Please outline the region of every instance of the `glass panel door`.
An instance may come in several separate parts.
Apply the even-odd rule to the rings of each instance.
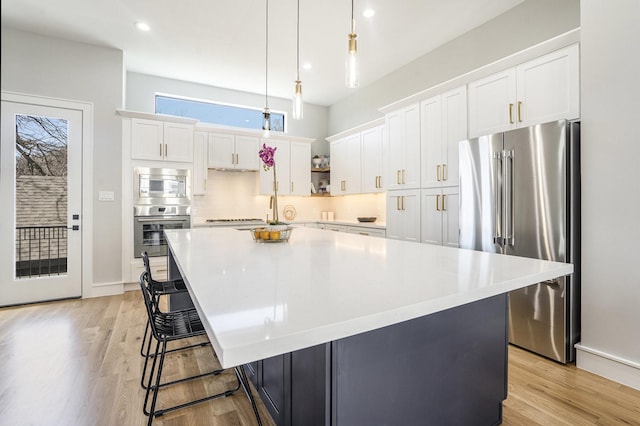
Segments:
[[[0,153],[0,169],[2,180],[0,187],[0,209],[3,219],[0,227],[0,306],[71,297],[81,296],[81,233],[80,229],[81,189],[82,111],[13,102],[2,101],[2,145]]]

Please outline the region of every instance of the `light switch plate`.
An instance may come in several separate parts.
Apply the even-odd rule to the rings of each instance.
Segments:
[[[112,191],[99,191],[99,201],[114,201],[114,192]]]

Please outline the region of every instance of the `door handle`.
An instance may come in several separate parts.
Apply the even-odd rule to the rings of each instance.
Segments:
[[[509,103],[509,120],[510,124],[512,124],[514,123],[513,118],[513,103]]]
[[[503,155],[505,159],[503,163],[504,172],[503,183],[504,198],[503,206],[504,228],[504,233],[503,244],[512,246],[514,245],[513,224],[514,217],[513,214],[513,159],[514,151],[504,151]]]
[[[397,170],[397,184],[401,184],[400,174],[400,170]]]
[[[400,205],[400,196],[399,196],[397,197],[396,198],[396,208],[398,211],[401,210]]]
[[[71,227],[67,227],[68,230],[78,231],[79,229],[79,225],[74,225]]]
[[[406,178],[405,180],[406,176],[405,174],[406,170],[404,168],[402,171],[402,184],[406,184]]]
[[[159,150],[160,148],[159,154],[161,158],[163,155],[163,149],[162,144],[159,144]]]
[[[439,204],[439,199],[440,195],[438,193],[436,196],[435,207],[436,207],[436,211],[440,211]]]
[[[402,196],[402,209],[404,212],[405,208],[405,196]]]
[[[294,182],[291,182],[291,188],[290,190],[292,194],[294,191]]]
[[[446,181],[447,180],[446,173],[446,164],[442,164],[442,181]]]
[[[443,194],[442,197],[442,211],[446,211],[446,194]]]
[[[493,192],[494,228],[493,243],[502,246],[502,240],[501,236],[502,232],[502,176],[503,176],[502,169],[502,154],[499,150],[493,153],[494,166],[496,171]]]
[[[165,157],[169,156],[168,155],[168,146],[169,145],[165,144]]]
[[[441,181],[440,174],[440,167],[442,167],[438,164],[437,166],[436,164],[436,175],[437,181]]]

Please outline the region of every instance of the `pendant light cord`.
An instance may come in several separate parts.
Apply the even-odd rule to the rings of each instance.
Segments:
[[[265,34],[266,32],[265,39],[265,109],[268,108],[268,96],[267,92],[268,88],[268,46],[269,48],[268,38],[269,30],[268,32],[269,12],[269,0],[266,0],[266,11],[265,15],[266,17]]]
[[[300,64],[299,66],[300,52],[299,46],[300,40],[299,32],[300,14],[300,0],[298,0],[297,3],[297,57],[296,61],[297,65],[296,80],[300,81]]]

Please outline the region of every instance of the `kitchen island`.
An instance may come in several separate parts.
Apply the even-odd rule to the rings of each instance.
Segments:
[[[223,368],[246,364],[260,395],[278,424],[368,425],[379,424],[500,424],[502,402],[506,397],[507,341],[507,292],[571,273],[573,265],[305,228],[295,229],[288,243],[254,243],[248,231],[200,228],[166,231],[170,252],[170,274],[183,276]]]

